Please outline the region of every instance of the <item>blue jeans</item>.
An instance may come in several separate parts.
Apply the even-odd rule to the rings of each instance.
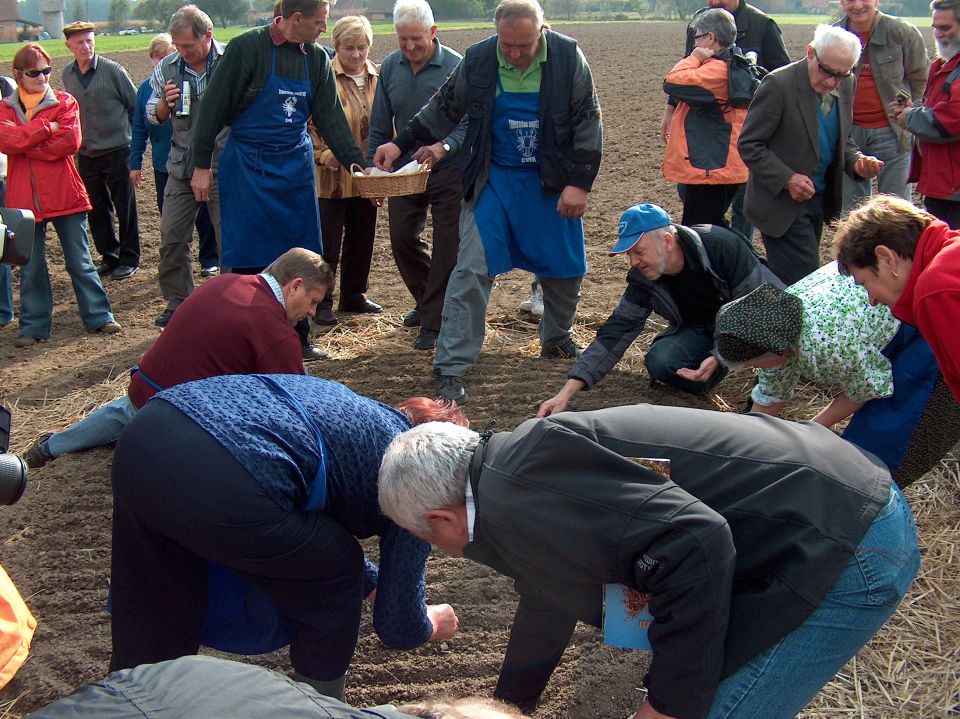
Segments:
[[[88,331],[94,331],[105,324],[114,320],[109,301],[93,263],[88,247],[87,233],[85,228],[86,212],[82,212],[37,222],[32,255],[30,261],[21,269],[21,306],[19,335],[48,340],[50,335],[53,303],[52,292],[45,255],[45,236],[48,221],[53,223],[59,237],[63,252],[66,269],[71,279],[82,321]]]
[[[896,486],[892,484],[889,501],[876,517],[845,569],[817,607],[799,627],[754,657],[737,671],[720,682],[707,719],[786,719],[795,717],[827,682],[866,644],[894,612],[918,571],[920,560],[914,520],[909,506]]]
[[[0,264],[0,326],[5,325],[12,321],[13,315],[12,272],[8,265]]]
[[[852,125],[850,135],[864,155],[873,155],[885,163],[877,178],[878,192],[899,196],[909,201],[911,197],[911,187],[907,182],[910,160],[910,150],[901,150],[896,136],[890,127],[868,128]],[[871,195],[871,179],[856,181],[844,173],[842,189],[842,213],[845,214],[855,207],[861,199]]]
[[[124,396],[102,406],[68,429],[52,434],[47,441],[47,448],[52,456],[58,457],[64,454],[104,445],[115,443],[123,430],[138,411],[130,401],[128,395]]]
[[[727,370],[720,365],[707,382],[697,382],[680,378],[676,373],[679,368],[696,369],[711,353],[714,346],[713,327],[705,325],[689,325],[681,327],[674,333],[656,339],[647,352],[644,361],[651,380],[663,383],[689,393],[700,393],[710,391],[725,375]]]

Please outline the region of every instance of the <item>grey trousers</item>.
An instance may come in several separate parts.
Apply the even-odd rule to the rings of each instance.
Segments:
[[[158,280],[162,295],[167,302],[167,309],[175,310],[195,288],[190,250],[196,218],[202,203],[196,201],[189,182],[170,175],[164,192],[163,209],[161,215],[161,241],[158,266]],[[215,175],[207,206],[216,236],[218,256],[222,256],[222,245],[220,231],[220,213],[218,183]]]
[[[462,376],[474,363],[481,350],[485,334],[485,317],[493,280],[489,277],[484,249],[473,210],[464,203],[460,217],[460,242],[456,265],[449,279],[444,301],[441,326],[433,366],[442,376]],[[554,346],[569,338],[579,302],[582,277],[560,279],[538,276],[544,295],[544,313],[539,324],[538,332],[542,348]]]

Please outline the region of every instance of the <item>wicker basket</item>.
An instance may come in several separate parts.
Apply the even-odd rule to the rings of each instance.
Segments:
[[[424,193],[432,165],[428,159],[417,173],[398,175],[372,176],[365,175],[360,177],[352,174],[358,170],[362,171],[362,167],[354,163],[351,167],[352,183],[361,197],[369,198],[392,197]]]

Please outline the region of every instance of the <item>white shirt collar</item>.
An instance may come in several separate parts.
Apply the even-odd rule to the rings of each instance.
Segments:
[[[265,272],[261,272],[260,276],[266,280],[276,298],[285,309],[285,299],[279,282],[271,275]]]
[[[465,492],[465,502],[467,519],[468,539],[471,543],[474,538],[474,527],[476,519],[476,510],[474,498],[469,480],[468,479]]]

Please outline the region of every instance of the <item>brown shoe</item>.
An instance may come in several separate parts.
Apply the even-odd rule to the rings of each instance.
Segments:
[[[121,331],[121,325],[114,321],[108,321],[92,332],[107,335],[113,335]]]
[[[21,348],[31,347],[38,343],[45,341],[44,339],[21,335],[14,340],[14,347]]]
[[[44,466],[48,462],[55,458],[50,452],[46,445],[52,433],[46,433],[39,436],[21,456],[24,462],[29,468],[34,469]]]

